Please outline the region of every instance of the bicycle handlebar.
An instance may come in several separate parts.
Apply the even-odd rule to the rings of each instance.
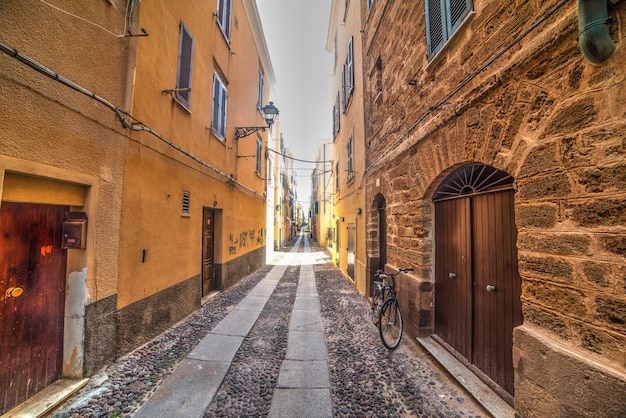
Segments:
[[[379,277],[386,277],[389,275],[394,276],[394,277],[400,273],[401,272],[405,273],[408,272],[413,272],[414,270],[414,268],[401,268],[395,273],[390,273],[388,274],[381,270],[380,269],[376,271],[375,275]]]

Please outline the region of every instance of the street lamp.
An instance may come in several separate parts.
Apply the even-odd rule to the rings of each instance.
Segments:
[[[268,105],[264,106],[261,110],[264,118],[266,122],[267,126],[251,127],[235,127],[235,137],[238,139],[243,138],[251,134],[260,130],[264,132],[266,129],[270,129],[279,114],[279,110],[274,106],[273,102],[270,101]]]

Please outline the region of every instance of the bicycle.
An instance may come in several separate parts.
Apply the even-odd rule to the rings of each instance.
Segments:
[[[395,277],[400,273],[413,272],[414,268],[400,268],[397,272],[388,274],[379,269],[374,275],[381,281],[374,281],[375,287],[374,294],[372,298],[372,322],[378,327],[379,335],[384,346],[388,349],[393,350],[398,347],[402,337],[403,321],[395,290]],[[390,278],[389,284],[385,284],[386,279]]]

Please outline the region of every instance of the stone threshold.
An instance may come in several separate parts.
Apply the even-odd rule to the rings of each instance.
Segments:
[[[513,408],[451,354],[431,337],[419,338],[415,339],[428,353],[432,355],[435,359],[460,385],[464,387],[473,398],[488,412],[494,417],[503,418],[513,418],[516,416]]]
[[[62,379],[57,381],[16,407],[4,414],[0,418],[37,418],[45,416],[81,389],[88,383],[89,379],[87,378],[80,380],[74,380]]]

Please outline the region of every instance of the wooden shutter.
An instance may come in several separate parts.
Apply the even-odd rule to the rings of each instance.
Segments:
[[[449,23],[450,33],[452,33],[457,29],[464,19],[472,9],[472,4],[471,0],[449,0],[450,4],[449,13],[450,19]]]
[[[180,40],[179,45],[178,68],[176,91],[176,98],[186,109],[190,110],[190,102],[193,50],[193,46],[194,40],[191,34],[182,21],[180,23]]]
[[[348,52],[347,63],[348,71],[347,69],[348,87],[348,96],[352,96],[351,95],[354,89],[354,76],[353,43],[353,39],[351,36],[348,46]]]
[[[445,30],[444,21],[445,23],[444,13],[445,9],[444,0],[428,0],[426,4],[427,39],[429,56],[434,55],[443,45],[445,37],[444,28]]]

